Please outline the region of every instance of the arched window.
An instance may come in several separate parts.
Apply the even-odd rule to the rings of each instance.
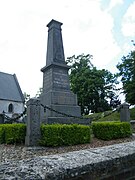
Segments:
[[[13,112],[13,104],[9,104],[8,108],[8,112],[11,113]]]

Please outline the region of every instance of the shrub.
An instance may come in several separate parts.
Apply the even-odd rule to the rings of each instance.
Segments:
[[[130,124],[127,122],[94,122],[92,125],[92,129],[94,136],[100,139],[107,140],[115,139],[120,138],[128,137],[132,134]]]
[[[14,144],[15,143],[23,143],[25,141],[26,129],[26,125],[24,124],[4,124],[0,125],[0,143]]]
[[[44,146],[53,146],[70,145],[81,144],[85,143],[89,143],[90,141],[90,126],[80,125],[74,124],[70,125],[62,124],[54,124],[50,125],[41,125],[41,139],[40,144]]]
[[[3,129],[1,125],[0,127],[0,144],[4,143],[5,141],[5,136],[4,127]]]
[[[130,118],[131,120],[135,120],[135,107],[131,109],[130,110]]]

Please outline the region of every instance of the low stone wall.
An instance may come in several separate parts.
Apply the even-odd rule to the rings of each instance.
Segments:
[[[131,142],[114,145],[98,148],[95,148],[84,150],[77,151],[55,155],[43,156],[25,160],[15,161],[0,164],[0,180],[11,179],[22,179],[43,180],[41,179],[50,180],[60,180],[64,179],[79,180],[83,179],[86,180],[104,179],[108,180],[112,179],[116,179],[121,180],[135,178],[135,141]]]

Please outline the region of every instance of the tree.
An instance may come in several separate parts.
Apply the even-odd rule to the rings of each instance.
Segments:
[[[43,88],[40,87],[35,96],[35,98],[40,98],[40,97],[43,92]]]
[[[92,55],[86,55],[82,54],[76,57],[75,55],[71,57],[67,58],[67,63],[71,65],[70,74],[69,79],[70,77],[71,90],[78,95],[78,103],[81,107],[81,110],[82,114],[89,114],[90,111],[95,112],[99,112],[107,110],[111,109],[110,108],[110,106],[108,102],[108,99],[110,99],[110,95],[115,89],[116,78],[115,78],[113,74],[106,70],[105,69],[99,70],[91,63]]]
[[[110,108],[111,106],[113,110],[114,109],[118,107],[121,103],[120,99],[119,101],[119,96],[114,94],[111,95],[110,93]]]
[[[118,68],[119,72],[117,75],[120,77],[121,77],[121,81],[123,85],[122,90],[123,88],[123,92],[125,95],[126,101],[132,105],[134,105],[135,103],[135,50],[133,51],[131,51],[127,56],[123,56],[121,60],[123,62],[119,62],[116,67]]]
[[[30,95],[25,92],[23,94],[25,100],[25,104],[26,106],[26,102],[30,99]]]

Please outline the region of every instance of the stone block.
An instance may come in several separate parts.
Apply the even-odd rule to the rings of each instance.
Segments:
[[[36,99],[30,99],[27,103],[27,121],[26,126],[27,124],[26,132],[25,145],[28,146],[34,146],[38,145],[38,142],[40,138],[40,113],[41,111],[40,100]]]
[[[42,95],[41,102],[46,105],[67,105],[76,106],[77,104],[77,96],[71,92],[57,91],[50,91],[46,93],[43,93]]]
[[[50,107],[55,110],[59,112],[64,113],[68,115],[80,117],[81,115],[80,111],[80,107],[78,106],[64,105],[51,105]],[[46,109],[46,116],[49,117],[62,117],[65,116],[59,113],[55,112],[54,112],[50,110]]]
[[[120,110],[120,119],[123,123],[124,121],[129,122],[130,120],[130,116],[129,105],[125,103],[121,104],[119,108]]]
[[[83,119],[67,117],[49,117],[46,119],[44,119],[45,124],[77,124],[86,125],[90,125],[91,123],[91,119],[85,118]]]

